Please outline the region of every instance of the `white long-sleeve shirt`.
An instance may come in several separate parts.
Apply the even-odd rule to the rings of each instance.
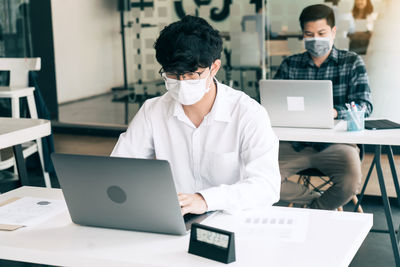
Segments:
[[[271,128],[269,118],[265,109],[245,94],[217,82],[217,96],[211,111],[204,117],[203,121],[197,129],[185,114],[182,106],[172,98],[168,92],[162,96],[147,100],[133,119],[126,132],[121,134],[111,156],[168,160],[170,164],[176,188],[179,193],[199,193],[204,197],[209,210],[229,210],[244,209],[262,205],[271,205],[279,200],[280,188],[281,181],[278,163],[278,140]]]

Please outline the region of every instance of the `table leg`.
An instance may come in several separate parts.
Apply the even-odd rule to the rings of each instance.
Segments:
[[[397,240],[397,236],[395,232],[391,210],[390,203],[388,198],[384,179],[380,160],[381,154],[381,145],[376,145],[375,150],[375,158],[374,158],[378,179],[383,201],[385,212],[386,219],[389,231],[392,247],[392,248],[394,255],[396,266],[400,266],[400,256],[398,244]]]
[[[129,95],[128,95],[126,100],[125,101],[125,106],[124,104],[125,110],[125,116],[124,120],[125,119],[124,121],[127,126],[129,123],[129,118],[128,120],[129,116]]]
[[[26,168],[25,161],[24,156],[23,158],[22,146],[20,145],[15,145],[14,147],[13,145],[13,150],[17,168],[19,177],[22,185],[25,186],[25,185],[29,185],[29,181]]]
[[[393,180],[396,192],[398,205],[400,206],[400,188],[397,174],[396,167],[394,163],[393,154],[391,146],[387,146],[387,154],[389,162]]]
[[[244,91],[245,89],[245,85],[244,87],[243,80],[244,80],[243,77],[243,70],[240,70],[240,88],[239,86],[240,90]]]

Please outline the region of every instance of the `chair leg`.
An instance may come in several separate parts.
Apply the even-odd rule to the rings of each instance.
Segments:
[[[19,97],[14,97],[12,98],[11,99],[12,116],[14,118],[20,118],[20,110]]]
[[[293,207],[294,205],[294,203],[289,203],[288,207]]]
[[[44,161],[42,145],[41,139],[37,139],[36,142],[37,142],[39,158],[40,158],[40,163],[42,168],[42,172],[44,177],[45,186],[48,188],[51,188],[51,183],[49,173],[45,171]]]
[[[358,199],[356,195],[355,194],[352,198],[352,203],[353,201],[354,205],[357,205],[358,201]],[[362,213],[363,213],[363,210],[360,204],[357,208],[357,212]]]
[[[36,140],[38,148],[38,152],[42,169],[43,174],[46,187],[51,188],[51,183],[49,173],[45,171],[44,161],[42,145],[41,139],[38,139]],[[34,97],[32,91],[32,95],[28,95],[27,98],[28,106],[31,117],[31,118],[36,119],[38,118],[36,106]]]
[[[20,118],[20,106],[19,97],[14,97],[12,98],[11,99],[11,116],[14,118]],[[17,175],[18,175],[18,170],[16,165],[14,165],[14,174]]]
[[[32,91],[32,95],[28,95],[27,97],[27,101],[30,114],[30,115],[32,119],[36,119],[38,118],[36,106],[33,94],[33,92]]]
[[[343,212],[343,207],[341,206],[337,208],[337,210]]]

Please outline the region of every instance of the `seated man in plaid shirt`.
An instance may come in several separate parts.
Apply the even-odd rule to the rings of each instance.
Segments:
[[[335,21],[333,10],[327,6],[319,4],[306,7],[302,12],[299,18],[305,43],[306,52],[288,57],[283,61],[274,78],[279,79],[318,80],[331,80],[333,84],[334,109],[333,114],[334,118],[343,119],[346,111],[345,103],[349,103],[353,101],[361,107],[365,108],[367,117],[372,111],[369,84],[365,66],[361,57],[353,52],[336,49],[333,45],[336,32]],[[310,143],[300,142],[280,142],[279,161],[282,179],[281,200],[308,205],[312,208],[323,209],[335,209],[345,204],[358,192],[361,182],[361,164],[359,156],[359,150],[356,145],[346,144]],[[317,168],[332,179],[333,185],[321,195],[302,185],[287,180],[287,177],[307,168]]]

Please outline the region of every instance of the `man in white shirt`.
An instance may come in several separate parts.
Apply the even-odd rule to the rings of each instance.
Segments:
[[[280,175],[278,163],[278,140],[271,128],[269,118],[265,109],[245,94],[220,83],[214,78],[221,65],[222,40],[218,31],[213,29],[203,18],[187,16],[180,21],[171,24],[163,29],[154,46],[156,50],[156,58],[162,67],[160,73],[164,79],[168,92],[162,96],[147,100],[133,119],[127,131],[121,135],[112,153],[115,157],[155,158],[169,161],[177,190],[182,214],[192,213],[199,214],[214,210],[227,210],[244,209],[264,205],[271,205],[279,200],[280,186]]]

